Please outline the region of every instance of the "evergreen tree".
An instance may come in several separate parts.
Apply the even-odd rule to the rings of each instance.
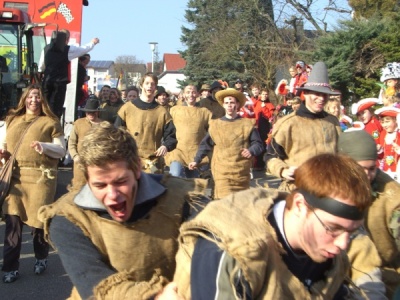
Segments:
[[[400,54],[398,50],[400,46],[400,34],[398,30],[400,23],[400,18],[396,17],[392,19],[386,19],[373,18],[369,20],[356,20],[344,22],[336,31],[318,39],[316,47],[317,48],[313,55],[313,60],[317,61],[321,60],[327,63],[329,69],[330,79],[334,88],[338,89],[342,92],[343,98],[345,104],[352,97],[353,102],[365,97],[377,97],[380,89],[378,85],[380,77],[380,70],[386,63],[400,60]]]
[[[180,52],[187,62],[184,72],[188,79],[185,83],[190,82],[200,85],[201,83],[210,82],[216,79],[222,79],[232,82],[235,78],[240,77],[250,83],[254,79],[265,84],[272,83],[275,70],[274,63],[279,61],[280,54],[276,51],[278,43],[282,44],[283,39],[275,25],[273,11],[272,0],[257,0],[253,1],[239,0],[190,0],[186,11],[185,18],[191,26],[183,27],[181,40],[187,46],[187,50]]]

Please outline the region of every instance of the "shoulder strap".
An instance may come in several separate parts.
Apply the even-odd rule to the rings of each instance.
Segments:
[[[21,137],[17,143],[12,154],[14,157],[17,152],[22,142],[22,141],[28,130],[31,126],[38,118],[37,116],[25,129],[23,132]]]

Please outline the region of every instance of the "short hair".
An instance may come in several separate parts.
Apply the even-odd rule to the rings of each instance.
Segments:
[[[250,87],[250,89],[256,88],[260,89],[260,85],[258,84],[252,84]]]
[[[98,126],[94,126],[86,135],[83,140],[81,150],[79,154],[80,158],[79,165],[88,181],[88,174],[87,170],[89,166],[93,166],[102,167],[112,163],[123,161],[127,163],[128,168],[135,172],[135,171],[140,170],[140,158],[139,158],[137,145],[133,137],[124,128],[118,128],[106,121],[103,121]]]
[[[152,78],[155,83],[156,87],[158,84],[158,77],[154,74],[155,73],[149,72],[145,74],[144,75],[140,80],[140,83],[139,84],[142,89],[142,87],[144,82],[147,77],[148,77]]]
[[[126,96],[131,90],[132,92],[132,90],[137,92],[138,96],[139,94],[139,89],[135,86],[131,86],[127,87],[126,92]]]
[[[265,93],[269,94],[269,90],[266,88],[262,88],[260,91],[260,95],[262,92],[267,92]]]
[[[291,208],[293,201],[293,195],[299,190],[305,191],[319,198],[330,197],[336,197],[349,200],[360,210],[364,210],[370,206],[372,198],[372,193],[370,183],[364,169],[354,160],[346,155],[338,154],[321,154],[311,158],[301,165],[296,170],[294,175],[296,188],[287,199],[287,207]]]
[[[185,86],[183,90],[183,93],[187,91],[186,90],[189,88],[192,88],[196,90],[197,93],[197,87],[195,85],[191,84],[190,84],[186,86]]]
[[[291,99],[292,101],[292,105],[295,104],[300,104],[301,102],[301,98],[297,96],[296,96]]]

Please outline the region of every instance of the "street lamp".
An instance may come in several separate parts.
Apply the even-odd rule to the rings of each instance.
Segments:
[[[158,43],[156,42],[149,42],[152,53],[152,71],[154,74],[154,65],[155,51]]]

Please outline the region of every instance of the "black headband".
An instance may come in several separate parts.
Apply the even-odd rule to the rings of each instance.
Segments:
[[[297,191],[305,197],[307,203],[311,205],[312,207],[320,209],[333,215],[347,219],[354,220],[360,220],[364,218],[364,212],[359,209],[355,206],[349,205],[329,197],[318,198],[310,193],[300,189]]]

